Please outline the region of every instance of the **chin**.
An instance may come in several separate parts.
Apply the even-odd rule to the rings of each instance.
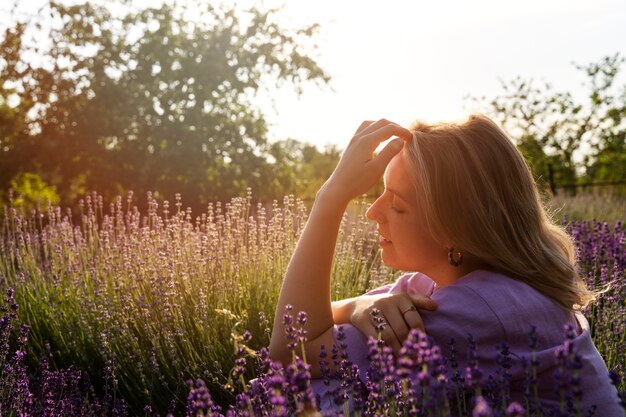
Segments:
[[[386,256],[384,250],[381,255],[381,259],[384,265],[397,270],[402,271],[419,271],[416,265],[411,265],[399,262],[397,258],[388,254]]]
[[[391,256],[385,256],[385,255],[384,251],[381,256],[381,261],[382,259],[383,264],[391,268],[399,270],[405,270],[396,260]]]

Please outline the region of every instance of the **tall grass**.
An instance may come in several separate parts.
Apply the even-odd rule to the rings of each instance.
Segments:
[[[622,221],[626,219],[626,195],[615,193],[609,190],[600,191],[600,190],[593,191],[581,192],[573,195],[562,192],[554,196],[546,197],[546,205],[552,213],[559,217],[565,216],[570,219],[581,221],[594,219],[613,224],[618,221]]]
[[[234,365],[236,336],[249,329],[258,348],[269,343],[269,328],[286,266],[307,218],[307,210],[302,202],[289,196],[266,207],[252,204],[251,195],[224,203],[209,204],[205,213],[194,216],[177,195],[174,204],[164,201],[161,208],[150,193],[147,197],[147,214],[139,213],[131,193],[104,208],[102,197],[94,193],[80,202],[79,221],[73,222],[71,213],[63,213],[58,206],[25,213],[18,207],[5,206],[2,219],[0,247],[0,287],[14,287],[22,321],[30,326],[29,357],[34,361],[46,354],[51,367],[66,368],[73,365],[93,376],[94,383],[102,385],[103,369],[112,374],[117,391],[137,412],[147,403],[157,410],[167,410],[171,401],[184,405],[188,390],[186,382],[189,378],[204,378],[214,398],[223,403],[233,399],[228,383],[228,372]],[[381,264],[377,251],[375,230],[364,221],[362,214],[364,203],[357,203],[343,220],[333,272],[335,298],[353,296],[392,278],[393,272]]]

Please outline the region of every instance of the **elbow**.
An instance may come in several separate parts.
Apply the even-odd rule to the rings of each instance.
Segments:
[[[277,362],[281,364],[285,367],[289,365],[292,361],[292,356],[291,351],[288,350],[286,346],[278,346],[277,343],[270,343],[269,350],[269,356],[272,361]]]
[[[287,349],[286,347],[278,349],[270,345],[269,352],[269,356],[272,361],[280,364],[284,368],[286,368],[294,362],[293,352]],[[319,358],[315,355],[318,354],[317,350],[312,350],[308,344],[305,344],[305,348],[307,356],[307,364],[311,366],[309,370],[311,378],[321,378],[322,376],[319,366]]]
[[[319,356],[323,345],[327,347],[332,347],[334,343],[333,326],[331,326],[317,337],[311,340],[306,341],[303,346],[307,364],[310,365],[311,378],[322,378],[319,361]],[[275,338],[273,333],[269,347],[269,357],[272,361],[280,364],[284,367],[291,365],[294,359],[294,352],[288,348],[287,341],[283,338]],[[300,357],[301,349],[299,346],[296,350],[296,354]]]

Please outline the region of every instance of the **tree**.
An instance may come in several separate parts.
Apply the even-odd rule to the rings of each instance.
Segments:
[[[262,198],[267,173],[277,169],[270,166],[270,146],[266,139],[267,129],[262,110],[254,106],[253,99],[259,88],[290,82],[297,90],[305,82],[325,83],[330,79],[311,57],[303,44],[317,32],[317,24],[291,31],[283,28],[274,20],[279,10],[239,10],[234,7],[216,7],[208,0],[183,3],[166,3],[161,7],[136,10],[126,6],[121,13],[109,7],[88,2],[68,5],[50,1],[29,22],[19,22],[5,30],[0,58],[0,99],[2,186],[6,190],[9,180],[22,172],[34,172],[58,189],[64,205],[75,203],[76,194],[95,189],[109,198],[130,188],[141,194],[154,189],[169,197],[179,193],[200,208],[213,199],[224,199],[243,193],[250,186]],[[51,40],[49,47],[27,42],[33,33],[45,36]]]
[[[503,125],[516,141],[519,148],[526,158],[539,182],[545,184],[548,179],[548,166],[553,165],[556,183],[564,184],[587,183],[597,181],[609,181],[618,182],[626,180],[624,168],[626,127],[626,85],[616,86],[616,79],[625,61],[620,54],[601,59],[598,63],[577,66],[587,77],[588,94],[584,103],[577,102],[570,92],[554,92],[548,82],[538,87],[532,79],[528,80],[518,77],[508,82],[502,82],[503,93],[488,101],[484,97],[471,99],[487,108],[487,112]]]
[[[12,202],[13,206],[23,208],[25,213],[29,213],[36,208],[43,212],[48,202],[52,205],[57,205],[60,201],[55,188],[48,185],[36,174],[28,173],[23,173],[12,179],[10,186],[16,196]]]
[[[268,176],[275,180],[274,189],[279,190],[284,190],[288,193],[296,195],[302,198],[311,200],[315,198],[317,192],[322,185],[331,175],[340,159],[341,152],[336,145],[329,145],[320,151],[316,146],[290,139],[272,143],[270,153],[275,163],[271,165],[277,170]]]

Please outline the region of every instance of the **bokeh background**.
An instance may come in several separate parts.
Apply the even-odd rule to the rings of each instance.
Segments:
[[[622,190],[625,176],[624,125],[625,88],[624,53],[626,6],[621,1],[531,1],[522,3],[490,1],[400,2],[257,2],[163,1],[64,2],[6,1],[0,7],[2,34],[0,102],[0,201],[9,201],[8,189],[14,189],[31,207],[38,197],[76,209],[78,198],[95,189],[108,201],[131,190],[143,200],[147,191],[155,191],[160,202],[180,193],[191,208],[204,208],[207,202],[243,195],[251,187],[256,198],[267,201],[290,193],[309,200],[332,170],[343,148],[361,121],[386,118],[405,125],[416,119],[431,121],[460,119],[471,112],[482,112],[500,121],[518,143],[542,185],[552,183],[552,195],[558,187]]]

